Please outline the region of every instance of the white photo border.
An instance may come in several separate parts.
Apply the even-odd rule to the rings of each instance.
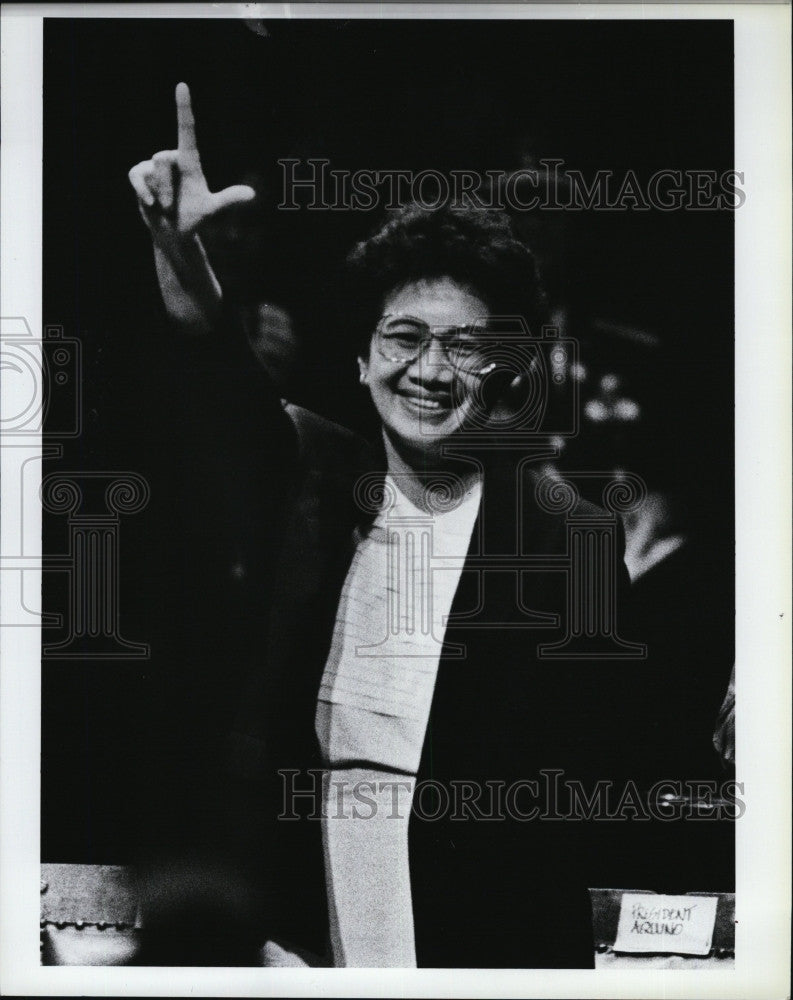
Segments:
[[[690,997],[781,998],[788,994],[790,959],[790,547],[791,194],[790,5],[777,3],[633,4],[420,4],[4,4],[2,14],[2,270],[0,316],[26,318],[34,334],[41,330],[41,195],[43,17],[200,17],[323,18],[732,19],[735,32],[735,168],[743,173],[746,202],[736,213],[736,679],[738,714],[736,758],[747,811],[737,824],[736,963],[732,971],[402,970],[238,969],[40,967],[39,958],[40,633],[36,627],[0,628],[0,766],[2,770],[0,829],[0,961],[2,993],[23,995],[380,996]],[[18,553],[18,525],[8,516],[1,521],[2,554]],[[2,475],[2,510],[12,513],[19,504],[19,482]],[[40,511],[35,505],[25,511],[27,532],[40,540]],[[11,594],[0,598],[0,620],[7,621]],[[4,472],[10,468],[7,449],[0,448]],[[31,572],[32,593],[40,589],[40,577]]]

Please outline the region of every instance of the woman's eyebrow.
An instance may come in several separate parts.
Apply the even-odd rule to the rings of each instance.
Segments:
[[[391,314],[388,318],[395,320],[408,321],[425,326],[431,325],[427,321],[409,314],[398,313],[396,314]]]
[[[395,320],[412,322],[429,328],[435,330],[467,330],[475,326],[482,321],[478,320],[454,323],[431,323],[427,320],[408,314],[388,314],[389,320]]]

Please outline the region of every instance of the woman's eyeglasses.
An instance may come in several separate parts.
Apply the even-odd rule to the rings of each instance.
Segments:
[[[484,376],[496,368],[496,362],[488,360],[487,342],[488,324],[486,320],[478,320],[472,324],[461,326],[432,326],[417,318],[406,315],[386,314],[379,320],[375,333],[375,346],[382,357],[393,363],[406,364],[414,362],[428,345],[436,340],[446,360],[456,371],[473,375]]]

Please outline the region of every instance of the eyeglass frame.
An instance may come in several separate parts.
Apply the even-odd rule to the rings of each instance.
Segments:
[[[395,364],[411,364],[421,357],[425,349],[437,340],[440,345],[445,359],[455,371],[474,376],[481,377],[491,373],[497,366],[497,362],[490,362],[481,369],[466,369],[454,361],[449,356],[447,347],[443,339],[437,335],[436,331],[450,332],[469,331],[482,321],[477,320],[472,323],[462,324],[430,324],[418,317],[405,313],[391,313],[382,315],[378,320],[374,332],[378,352],[385,360]],[[383,349],[382,341],[383,325],[389,319],[404,319],[415,323],[425,331],[420,338],[415,354],[406,356],[388,356]]]

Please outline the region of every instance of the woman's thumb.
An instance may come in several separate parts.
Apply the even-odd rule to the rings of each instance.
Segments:
[[[233,185],[213,195],[213,207],[214,211],[219,211],[233,205],[246,203],[251,201],[256,197],[256,193],[253,188],[247,185]]]

